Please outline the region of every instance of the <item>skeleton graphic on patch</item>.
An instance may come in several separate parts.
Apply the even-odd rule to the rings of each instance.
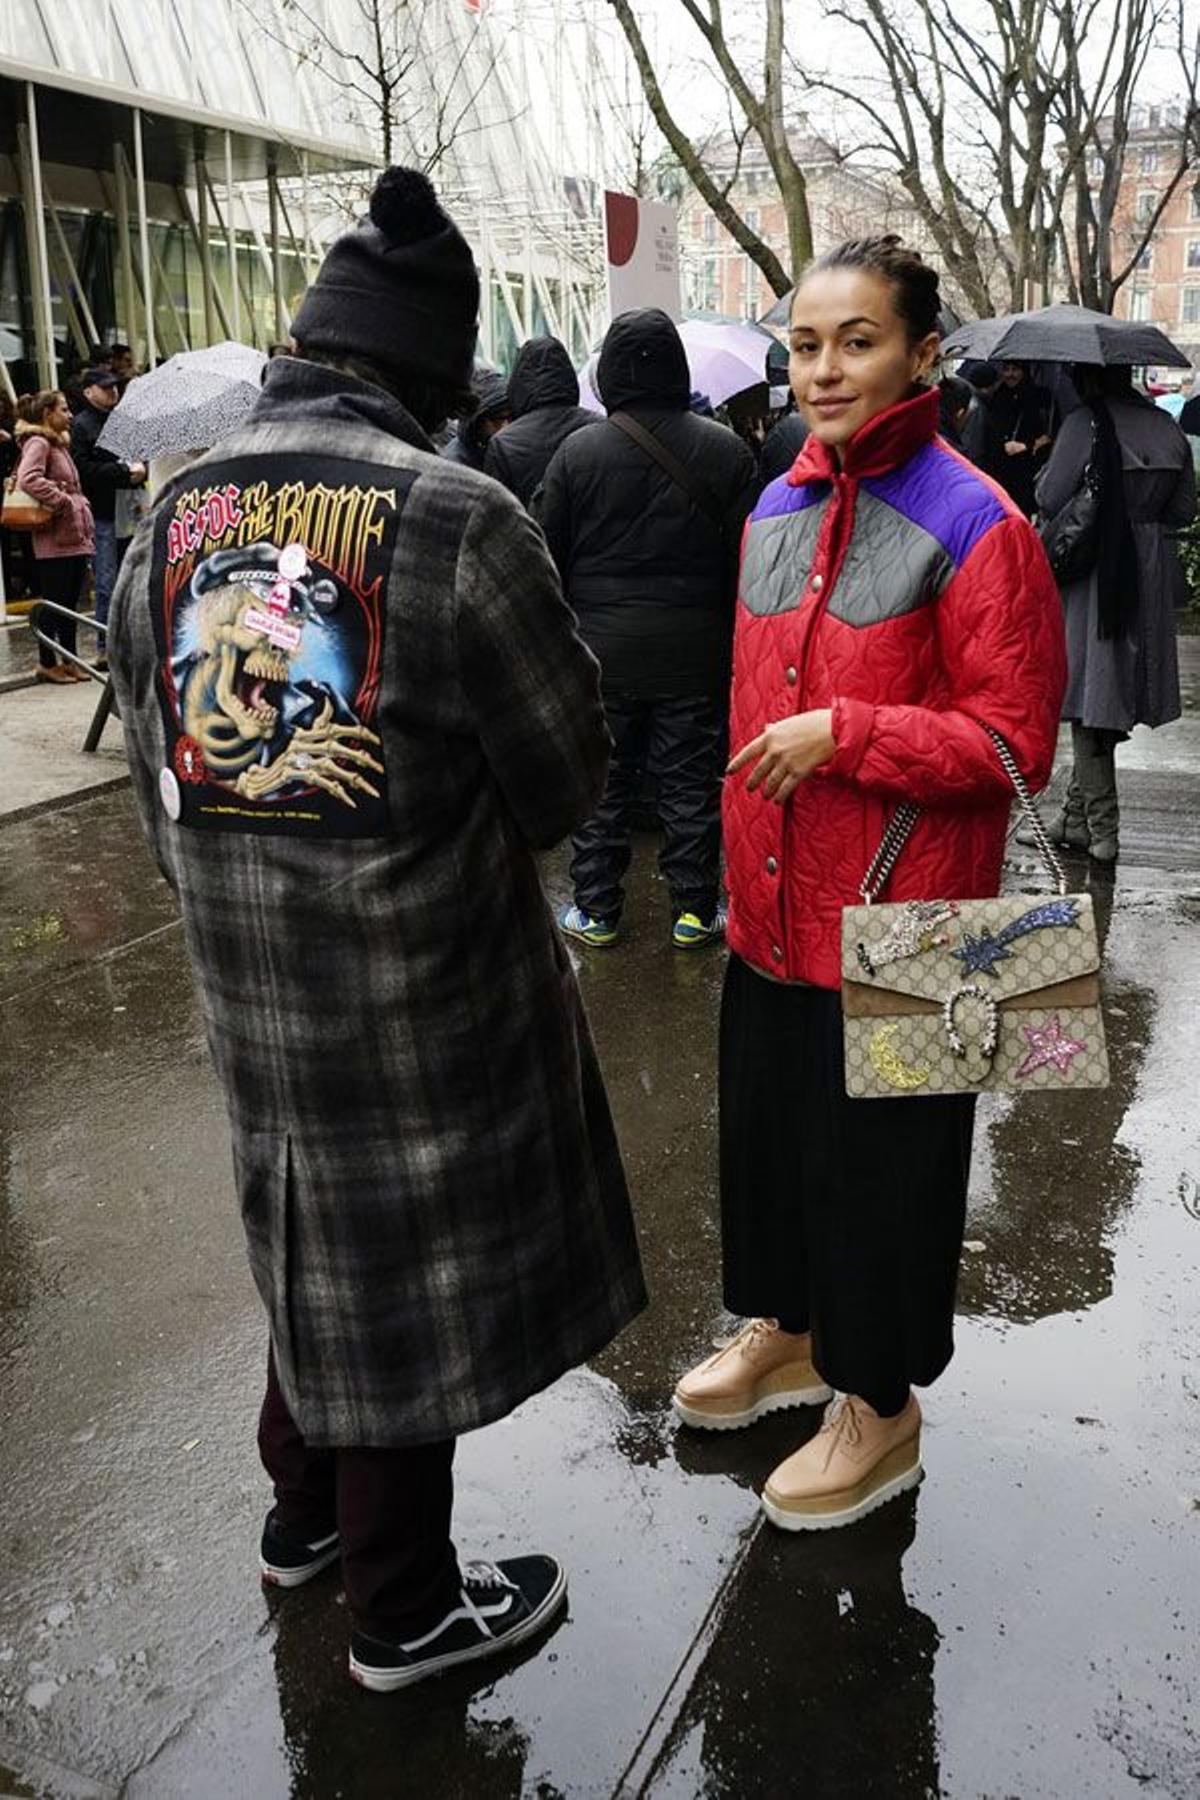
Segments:
[[[185,767],[180,778],[193,780],[200,764],[209,778],[253,802],[294,795],[297,789],[317,788],[353,808],[356,794],[379,795],[372,778],[384,772],[373,750],[381,740],[360,721],[339,680],[336,623],[339,595],[333,580],[312,577],[304,547],[262,544],[218,551],[199,564],[190,583],[190,604],[177,614],[172,673],[179,700]]]
[[[390,829],[379,717],[385,623],[395,533],[407,490],[394,471],[378,471],[378,479],[337,479],[342,466],[332,459],[264,458],[206,466],[204,483],[177,488],[156,516],[150,606],[159,653],[159,691],[168,752],[159,785],[170,817],[188,828],[294,835],[376,837]]]

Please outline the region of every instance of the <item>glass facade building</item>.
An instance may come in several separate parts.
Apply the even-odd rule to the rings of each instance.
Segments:
[[[357,215],[385,156],[426,166],[475,249],[485,283],[480,352],[504,367],[521,339],[549,328],[583,357],[603,315],[603,261],[598,202],[605,157],[597,52],[585,11],[576,26],[526,24],[522,7],[451,0],[262,0],[0,0],[0,376],[13,391],[61,383],[82,365],[93,342],[129,341],[140,364],[230,336],[265,346],[286,336],[291,314],[330,237]],[[395,78],[385,120],[377,81],[363,78],[358,56],[371,56],[364,11],[373,8],[385,28],[376,74]]]

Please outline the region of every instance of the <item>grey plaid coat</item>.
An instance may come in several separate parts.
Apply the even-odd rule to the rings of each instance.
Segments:
[[[605,1091],[572,971],[540,884],[534,856],[590,814],[603,789],[608,750],[595,665],[577,635],[539,532],[505,490],[471,470],[440,461],[406,412],[380,391],[327,369],[280,358],[249,424],[168,486],[131,548],[111,607],[110,658],[143,826],[179,898],[211,1047],[232,1120],[235,1173],[253,1273],[269,1315],[283,1392],[305,1437],[315,1445],[398,1446],[444,1439],[494,1420],[606,1345],[646,1302],[629,1201]],[[223,786],[224,804],[174,823],[181,782],[189,808],[204,798],[195,734],[175,737],[163,694],[187,693],[196,655],[163,656],[163,600],[185,539],[163,536],[170,510],[192,532],[197,493],[212,474],[253,530],[247,499],[263,469],[311,471],[317,458],[323,495],[360,469],[404,496],[389,538],[380,602],[382,647],[368,734],[344,739],[373,760],[337,762],[375,785],[274,813]],[[308,719],[335,684],[307,683]],[[324,625],[310,606],[297,625],[317,640]],[[257,565],[228,577],[251,585],[263,579]],[[242,685],[262,712],[266,685]]]

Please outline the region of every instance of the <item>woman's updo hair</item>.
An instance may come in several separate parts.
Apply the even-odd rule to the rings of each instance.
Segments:
[[[919,252],[906,245],[897,234],[883,234],[847,240],[824,253],[805,268],[801,281],[816,273],[841,268],[856,268],[878,275],[889,283],[893,290],[895,310],[905,323],[910,345],[937,331],[940,305],[938,272],[925,262]]]
[[[61,389],[45,389],[26,397],[23,409],[19,406],[20,415],[25,422],[34,425],[41,425],[49,412],[64,398]]]

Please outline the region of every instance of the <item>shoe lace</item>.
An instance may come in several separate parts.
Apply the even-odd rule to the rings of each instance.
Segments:
[[[846,1394],[832,1401],[826,1410],[823,1421],[817,1435],[828,1438],[824,1467],[826,1471],[836,1451],[844,1441],[850,1447],[855,1447],[862,1441],[862,1428],[853,1397]]]
[[[779,1330],[777,1319],[757,1318],[749,1321],[735,1333],[712,1339],[715,1352],[722,1353],[736,1348],[741,1354],[748,1355],[757,1349],[765,1339]]]
[[[495,1564],[482,1560],[465,1563],[461,1571],[463,1584],[486,1589],[509,1589],[516,1591],[515,1586]]]
[[[491,1624],[482,1616],[471,1597],[470,1588],[492,1591],[508,1590],[519,1594],[519,1590],[495,1564],[480,1560],[466,1563],[462,1568],[462,1580],[461,1603],[482,1636],[488,1638],[494,1638],[496,1633]]]

